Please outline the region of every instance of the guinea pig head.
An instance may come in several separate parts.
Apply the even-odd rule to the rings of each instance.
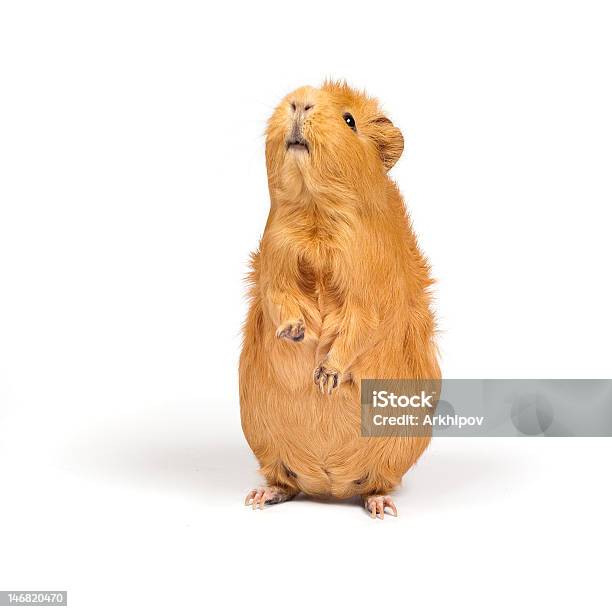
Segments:
[[[311,193],[342,190],[343,192],[360,191],[370,183],[380,180],[402,155],[404,141],[401,132],[382,112],[376,100],[341,83],[325,82],[320,88],[302,87],[285,97],[275,110],[268,123],[266,143],[266,159],[270,189],[298,193],[306,191]]]

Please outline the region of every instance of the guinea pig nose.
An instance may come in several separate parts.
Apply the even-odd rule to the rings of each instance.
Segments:
[[[306,103],[297,101],[293,101],[292,103],[291,101],[291,107],[294,113],[298,112],[303,113],[305,113],[312,109],[314,105],[310,103]]]

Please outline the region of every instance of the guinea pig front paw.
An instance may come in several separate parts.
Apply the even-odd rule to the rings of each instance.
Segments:
[[[331,394],[339,385],[342,375],[338,370],[330,367],[324,363],[321,363],[315,370],[313,374],[314,383],[319,387],[321,393]]]
[[[305,335],[305,328],[303,320],[299,319],[284,322],[276,329],[276,338],[283,338],[295,342],[299,342],[303,340]]]

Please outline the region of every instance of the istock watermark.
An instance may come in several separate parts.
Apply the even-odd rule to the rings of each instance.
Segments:
[[[366,379],[361,382],[361,428],[363,436],[436,436],[459,437],[530,436],[553,437],[576,436],[612,436],[612,380],[602,379],[555,380],[551,379],[453,379],[431,380],[390,380]]]

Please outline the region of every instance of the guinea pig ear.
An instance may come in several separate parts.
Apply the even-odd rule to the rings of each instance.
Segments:
[[[387,118],[382,116],[372,120],[376,127],[376,132],[374,137],[384,166],[387,171],[391,169],[400,158],[404,147],[404,140],[401,131]]]

